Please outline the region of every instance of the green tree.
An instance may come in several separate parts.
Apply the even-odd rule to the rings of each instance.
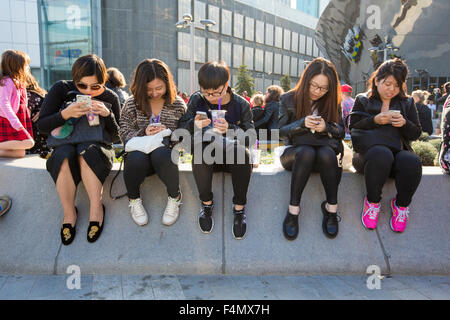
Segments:
[[[290,79],[289,75],[285,75],[280,78],[280,85],[283,89],[286,92],[290,90],[291,88],[291,77]]]
[[[238,94],[242,94],[243,91],[247,91],[248,95],[248,96],[252,96],[254,92],[254,78],[252,78],[248,70],[246,65],[241,65],[238,69],[237,82],[234,86]]]

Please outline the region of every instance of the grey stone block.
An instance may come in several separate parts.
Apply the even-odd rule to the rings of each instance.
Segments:
[[[233,218],[231,211],[233,194],[230,174],[225,176],[225,195],[224,199],[225,209],[225,269],[228,274],[319,274],[364,273],[368,265],[377,265],[384,269],[385,263],[376,234],[363,229],[360,220],[360,213],[364,187],[362,177],[349,173],[343,173],[339,195],[339,212],[342,217],[338,236],[333,240],[326,238],[322,231],[322,213],[319,205],[326,199],[319,174],[312,174],[304,191],[301,203],[301,211],[299,219],[299,235],[295,241],[289,241],[284,238],[282,231],[282,224],[288,208],[289,202],[291,173],[283,171],[272,175],[263,175],[257,172],[252,174],[246,205],[247,223],[247,233],[243,241],[234,240],[232,233]],[[357,200],[349,201],[351,197]]]

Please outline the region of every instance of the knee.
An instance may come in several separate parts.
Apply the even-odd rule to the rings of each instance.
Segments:
[[[312,147],[306,146],[299,148],[295,155],[294,162],[294,163],[299,164],[313,164],[315,160],[316,154],[315,150]]]
[[[330,147],[326,146],[320,148],[317,153],[317,157],[319,164],[323,165],[327,167],[330,167],[334,165],[337,166],[337,158],[335,153]]]
[[[410,152],[404,151],[400,151],[396,156],[396,168],[412,173],[415,172],[421,172],[422,168],[422,164],[420,158],[416,155]]]
[[[367,151],[365,156],[365,160],[366,164],[370,160],[371,164],[377,167],[391,167],[393,162],[394,162],[394,156],[391,150],[388,148],[384,146],[374,146]]]
[[[132,151],[126,155],[124,159],[124,163],[125,167],[141,168],[148,161],[147,156],[147,155],[139,151]]]

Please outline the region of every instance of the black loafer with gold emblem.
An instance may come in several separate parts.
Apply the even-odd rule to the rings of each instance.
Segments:
[[[63,245],[70,245],[73,241],[75,237],[76,233],[76,223],[73,227],[70,223],[66,223],[68,224],[63,224],[61,228],[60,234]],[[75,209],[77,215],[78,217],[78,210],[76,206]]]
[[[89,224],[87,234],[87,238],[88,242],[92,243],[96,241],[100,236],[102,232],[104,224],[105,214],[105,207],[102,203],[103,211],[103,218],[101,226],[100,227],[100,223],[97,221],[90,221]]]

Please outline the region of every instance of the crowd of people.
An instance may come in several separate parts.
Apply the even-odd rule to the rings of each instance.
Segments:
[[[332,239],[338,235],[340,218],[338,214],[338,191],[342,173],[343,139],[352,139],[354,168],[365,178],[366,194],[362,200],[361,221],[366,230],[376,229],[381,203],[382,189],[389,176],[395,180],[396,192],[390,203],[392,214],[389,227],[395,232],[404,232],[409,216],[409,207],[422,177],[421,161],[411,149],[410,142],[416,140],[422,132],[433,133],[432,114],[427,104],[431,101],[429,96],[418,90],[407,96],[406,83],[408,68],[404,61],[396,59],[386,61],[370,76],[367,91],[352,98],[352,86],[341,85],[333,62],[319,57],[309,63],[295,87],[287,92],[277,85],[269,86],[264,94],[260,92],[250,97],[245,93],[241,96],[230,87],[230,70],[223,61],[209,61],[198,70],[199,91],[189,96],[177,90],[171,71],[162,60],[146,59],[140,62],[134,71],[129,94],[124,89],[126,82],[119,69],[106,67],[102,59],[94,54],[79,57],[72,66],[72,78],[59,80],[46,92],[31,75],[28,55],[15,49],[2,53],[0,87],[0,157],[20,158],[28,152],[39,154],[46,159],[46,167],[54,182],[62,207],[61,242],[68,246],[75,238],[79,213],[75,203],[77,185],[83,181],[90,203],[87,240],[94,243],[101,235],[108,209],[102,203],[103,185],[112,168],[115,156],[113,144],[124,143],[124,178],[132,220],[141,227],[149,223],[149,215],[143,204],[140,187],[146,178],[156,174],[166,187],[167,204],[162,216],[162,225],[173,225],[179,217],[182,197],[179,181],[178,158],[173,156],[178,142],[172,134],[181,128],[190,134],[189,146],[193,151],[192,168],[199,199],[198,225],[202,233],[211,233],[214,226],[214,197],[212,185],[213,172],[230,172],[233,189],[232,209],[233,219],[232,231],[236,239],[244,238],[247,228],[247,195],[253,168],[250,151],[259,137],[260,129],[279,130],[279,138],[287,145],[280,157],[281,165],[291,173],[290,188],[278,192],[290,192],[290,201],[285,204],[286,214],[280,225],[285,238],[292,241],[298,237],[302,195],[312,171],[319,173],[326,197],[318,206],[323,215],[322,229],[325,236]],[[446,111],[450,86],[445,85],[446,94],[434,98],[437,105],[443,101],[444,108],[436,107],[436,113]],[[11,208],[11,199],[3,195],[0,199],[0,217]],[[250,132],[246,139],[229,139],[230,130]],[[442,130],[448,132],[450,113],[444,112]],[[202,155],[211,150],[213,144],[212,161]],[[444,151],[450,144],[444,139]],[[153,192],[144,196],[153,198]]]

